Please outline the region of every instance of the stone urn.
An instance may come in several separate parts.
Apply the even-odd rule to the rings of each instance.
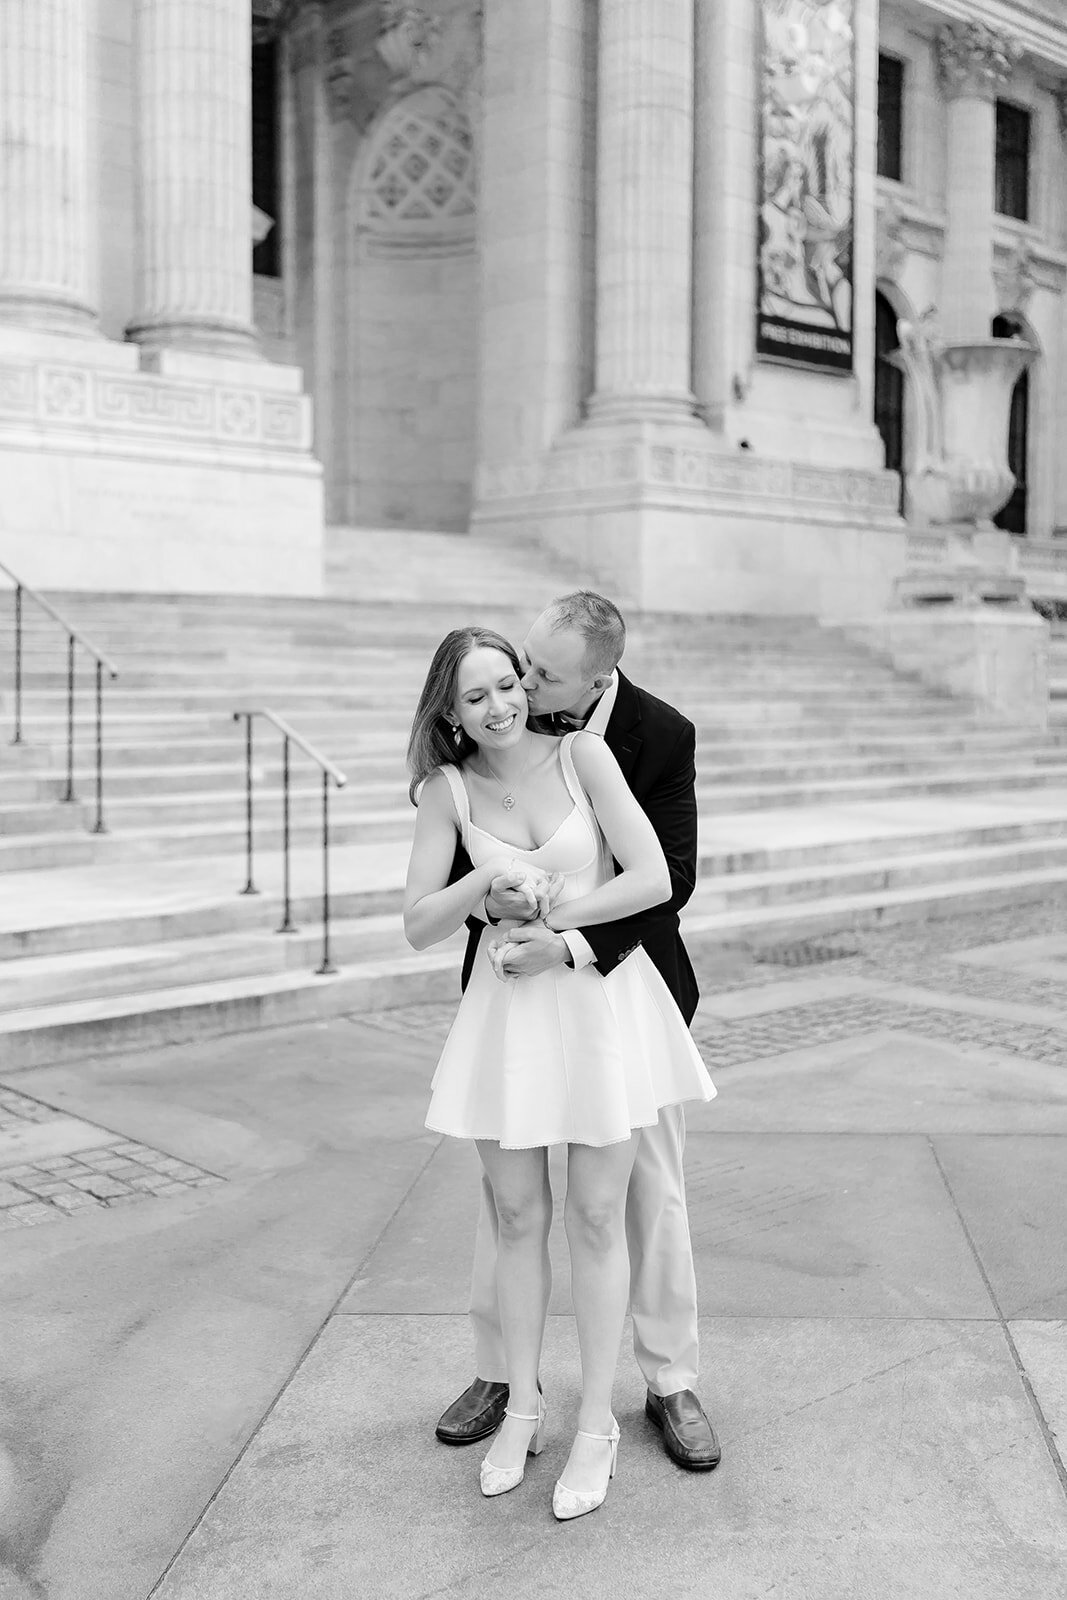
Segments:
[[[987,339],[950,343],[933,338],[924,327],[901,324],[901,349],[887,359],[906,373],[909,400],[914,408],[914,446],[906,482],[910,520],[933,527],[950,525],[960,530],[992,530],[992,516],[1009,500],[1015,481],[1008,464],[1008,433],[1011,399],[1015,382],[1037,355],[1036,348],[1016,339]]]
[[[943,422],[944,467],[949,491],[946,521],[988,531],[992,526],[992,517],[1008,501],[1016,482],[1008,464],[1008,438],[1011,398],[1015,383],[1037,355],[1036,349],[1020,340],[991,339],[948,344],[940,351],[939,374]]]

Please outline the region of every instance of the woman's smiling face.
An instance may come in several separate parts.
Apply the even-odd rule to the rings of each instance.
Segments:
[[[526,694],[510,660],[501,650],[480,645],[468,653],[459,664],[453,713],[460,726],[480,748],[487,751],[509,749],[518,742],[526,726],[527,716]]]

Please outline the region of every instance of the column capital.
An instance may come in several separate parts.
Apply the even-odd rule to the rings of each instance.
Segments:
[[[973,21],[955,21],[946,24],[937,35],[939,76],[947,98],[972,97],[991,99],[1009,81],[1016,65],[1025,51],[1021,42],[1004,30]]]

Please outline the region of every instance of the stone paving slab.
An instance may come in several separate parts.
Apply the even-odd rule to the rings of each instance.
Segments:
[[[792,1316],[989,1316],[991,1304],[927,1140],[915,1136],[690,1134],[686,1162],[690,1224],[703,1308],[710,1314],[742,1314],[755,1311]],[[341,1307],[379,1313],[464,1311],[466,1304],[478,1188],[477,1169],[464,1145],[446,1143],[427,1164]],[[555,1166],[554,1310],[566,1311],[568,1274],[559,1213],[565,1187]]]
[[[1067,1321],[1049,1322],[1030,1322],[1014,1321],[1009,1326],[1011,1335],[1019,1354],[1023,1369],[1032,1388],[1063,1468],[1067,1474]]]
[[[1067,1317],[1067,1141],[1053,1136],[1006,1135],[1000,1136],[954,1136],[937,1139],[938,1157],[980,1257],[1002,1315],[1011,1319],[1052,1320]]]
[[[1061,1600],[1067,1475],[1055,1452],[1065,1426],[1064,1255],[1064,1027],[1042,1014],[1063,1006],[1063,984],[1022,967],[954,960],[960,952],[1062,934],[1067,899],[1053,897],[935,925],[850,931],[848,939],[695,953],[705,993],[722,1013],[697,1024],[721,1094],[690,1117],[690,1178],[704,1310],[702,1390],[727,1443],[723,1468],[706,1479],[677,1472],[641,1415],[641,1384],[625,1340],[617,1403],[625,1435],[619,1475],[605,1510],[568,1529],[555,1526],[546,1501],[577,1407],[577,1363],[570,1319],[553,1318],[545,1364],[553,1436],[523,1493],[487,1507],[476,1491],[477,1454],[435,1446],[431,1423],[472,1374],[465,1301],[477,1183],[472,1151],[428,1136],[423,1127],[430,1074],[453,1008],[437,1004],[31,1069],[0,1094],[0,1128],[23,1120],[28,1102],[218,1174],[225,1183],[3,1234],[0,1260],[0,1598],[10,1600],[143,1600],[156,1595],[376,1600],[415,1571],[414,1590],[486,1600],[506,1595],[814,1600]],[[567,1308],[565,1248],[556,1229],[557,1313]]]
[[[1067,1553],[1067,1503],[999,1326],[920,1321],[705,1320],[701,1331],[724,1449],[723,1465],[712,1475],[683,1475],[668,1462],[642,1413],[643,1391],[632,1362],[622,1360],[617,1407],[622,1433],[618,1475],[600,1512],[575,1524],[557,1525],[550,1512],[551,1485],[565,1461],[577,1407],[577,1360],[571,1319],[551,1319],[543,1371],[549,1410],[549,1441],[518,1491],[487,1503],[477,1489],[478,1447],[458,1449],[423,1444],[445,1393],[466,1375],[468,1338],[462,1318],[348,1315],[332,1321],[179,1555],[158,1591],[158,1600],[337,1600],[343,1595],[405,1600],[444,1596],[574,1597],[727,1596],[735,1600],[780,1593],[801,1600],[935,1600],[1058,1600]],[[404,1418],[396,1412],[396,1381],[403,1373]]]
[[[1067,1076],[1061,1067],[908,1032],[887,1030],[835,1040],[715,1070],[719,1096],[707,1105],[686,1108],[690,1132],[810,1132],[917,1133],[970,1132],[1067,1133]]]

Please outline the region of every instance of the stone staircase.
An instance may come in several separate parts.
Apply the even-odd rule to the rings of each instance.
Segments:
[[[389,533],[376,540],[350,534],[330,562],[336,588],[363,596],[325,601],[73,595],[51,597],[122,669],[105,697],[107,835],[92,834],[89,698],[80,701],[76,804],[62,804],[66,702],[63,637],[45,618],[26,615],[25,745],[0,749],[0,1061],[9,1071],[28,1064],[455,994],[459,942],[417,955],[404,942],[398,913],[412,820],[402,760],[412,709],[432,649],[450,625],[480,617],[516,637],[543,602],[581,577],[535,556],[460,539]],[[1067,878],[1067,720],[1045,738],[987,724],[970,710],[900,676],[834,632],[793,620],[717,620],[633,616],[625,669],[691,715],[699,728],[700,882],[685,921],[690,940],[763,940],[1034,897]],[[296,933],[280,935],[280,743],[256,732],[256,896],[238,894],[245,880],[243,733],[232,713],[245,705],[272,706],[348,773],[349,785],[331,797],[334,976],[319,976],[319,776],[302,758],[294,758],[293,857]],[[0,595],[0,663],[11,649],[11,599]],[[8,685],[0,691],[0,740],[12,705]]]

